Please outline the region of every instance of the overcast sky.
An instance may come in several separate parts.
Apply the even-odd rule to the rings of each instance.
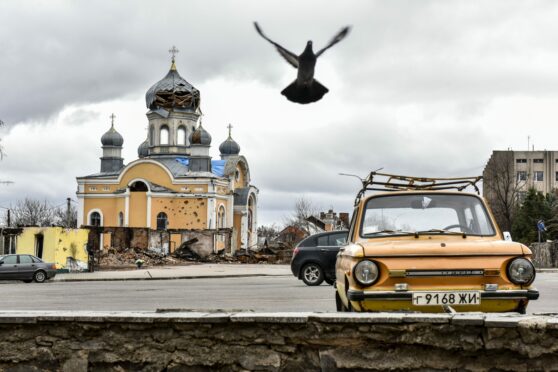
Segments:
[[[76,199],[76,177],[100,171],[101,136],[110,126],[109,114],[116,114],[116,129],[124,136],[124,162],[135,161],[139,144],[146,138],[145,91],[167,73],[170,65],[169,48],[174,44],[180,51],[175,59],[180,74],[200,91],[204,125],[213,137],[212,156],[218,158],[218,145],[227,137],[227,124],[233,123],[233,136],[250,163],[252,183],[259,188],[259,224],[281,224],[301,195],[325,210],[350,211],[359,183],[355,178],[338,176],[339,171],[364,176],[371,170],[382,167],[388,172],[424,176],[457,176],[480,175],[493,149],[526,149],[529,134],[536,149],[558,149],[558,2],[552,1],[234,1],[48,1],[0,1],[0,117],[6,124],[0,135],[6,156],[0,163],[0,180],[11,180],[15,184],[0,186],[0,206],[6,207],[27,196],[47,200],[53,205],[63,204],[67,196]],[[342,26],[352,25],[350,36],[319,57],[315,77],[331,91],[320,101],[306,106],[289,102],[279,93],[297,74],[255,30],[251,22],[258,21],[267,35],[298,55],[308,40],[313,40],[315,49],[321,48]]]

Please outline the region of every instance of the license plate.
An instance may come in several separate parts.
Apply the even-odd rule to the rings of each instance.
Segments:
[[[481,301],[481,296],[479,291],[459,291],[455,292],[415,292],[412,297],[413,305],[420,306],[450,305],[479,305]]]

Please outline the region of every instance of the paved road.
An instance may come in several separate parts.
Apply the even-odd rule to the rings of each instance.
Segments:
[[[276,276],[270,277],[219,278],[201,279],[82,282],[51,282],[43,284],[32,284],[4,282],[0,284],[0,310],[134,310],[153,311],[157,309],[226,310],[251,310],[259,312],[296,311],[307,311],[330,312],[335,311],[333,287],[324,284],[318,287],[308,287],[291,276]],[[558,273],[540,273],[536,284],[541,292],[541,299],[531,303],[528,309],[529,313],[548,312],[558,312]]]

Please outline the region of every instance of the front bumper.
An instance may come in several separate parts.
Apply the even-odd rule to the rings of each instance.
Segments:
[[[400,292],[390,291],[365,291],[349,289],[347,293],[347,298],[351,301],[412,301],[413,291]],[[539,294],[538,290],[532,289],[527,290],[508,290],[486,291],[480,291],[481,295],[481,299],[494,300],[535,300],[539,298]]]

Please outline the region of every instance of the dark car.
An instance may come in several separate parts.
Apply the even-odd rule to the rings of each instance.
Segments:
[[[310,286],[316,286],[321,284],[324,280],[330,285],[335,282],[335,267],[337,254],[340,247],[346,244],[348,233],[347,229],[316,234],[310,236],[298,243],[293,252],[293,256],[291,262],[291,268],[293,275],[302,280],[306,284]]]
[[[56,274],[56,266],[52,263],[47,263],[35,256],[24,254],[12,254],[8,255],[0,256],[0,280],[21,280],[27,283],[34,281],[38,283],[42,283],[49,279],[53,278]]]

